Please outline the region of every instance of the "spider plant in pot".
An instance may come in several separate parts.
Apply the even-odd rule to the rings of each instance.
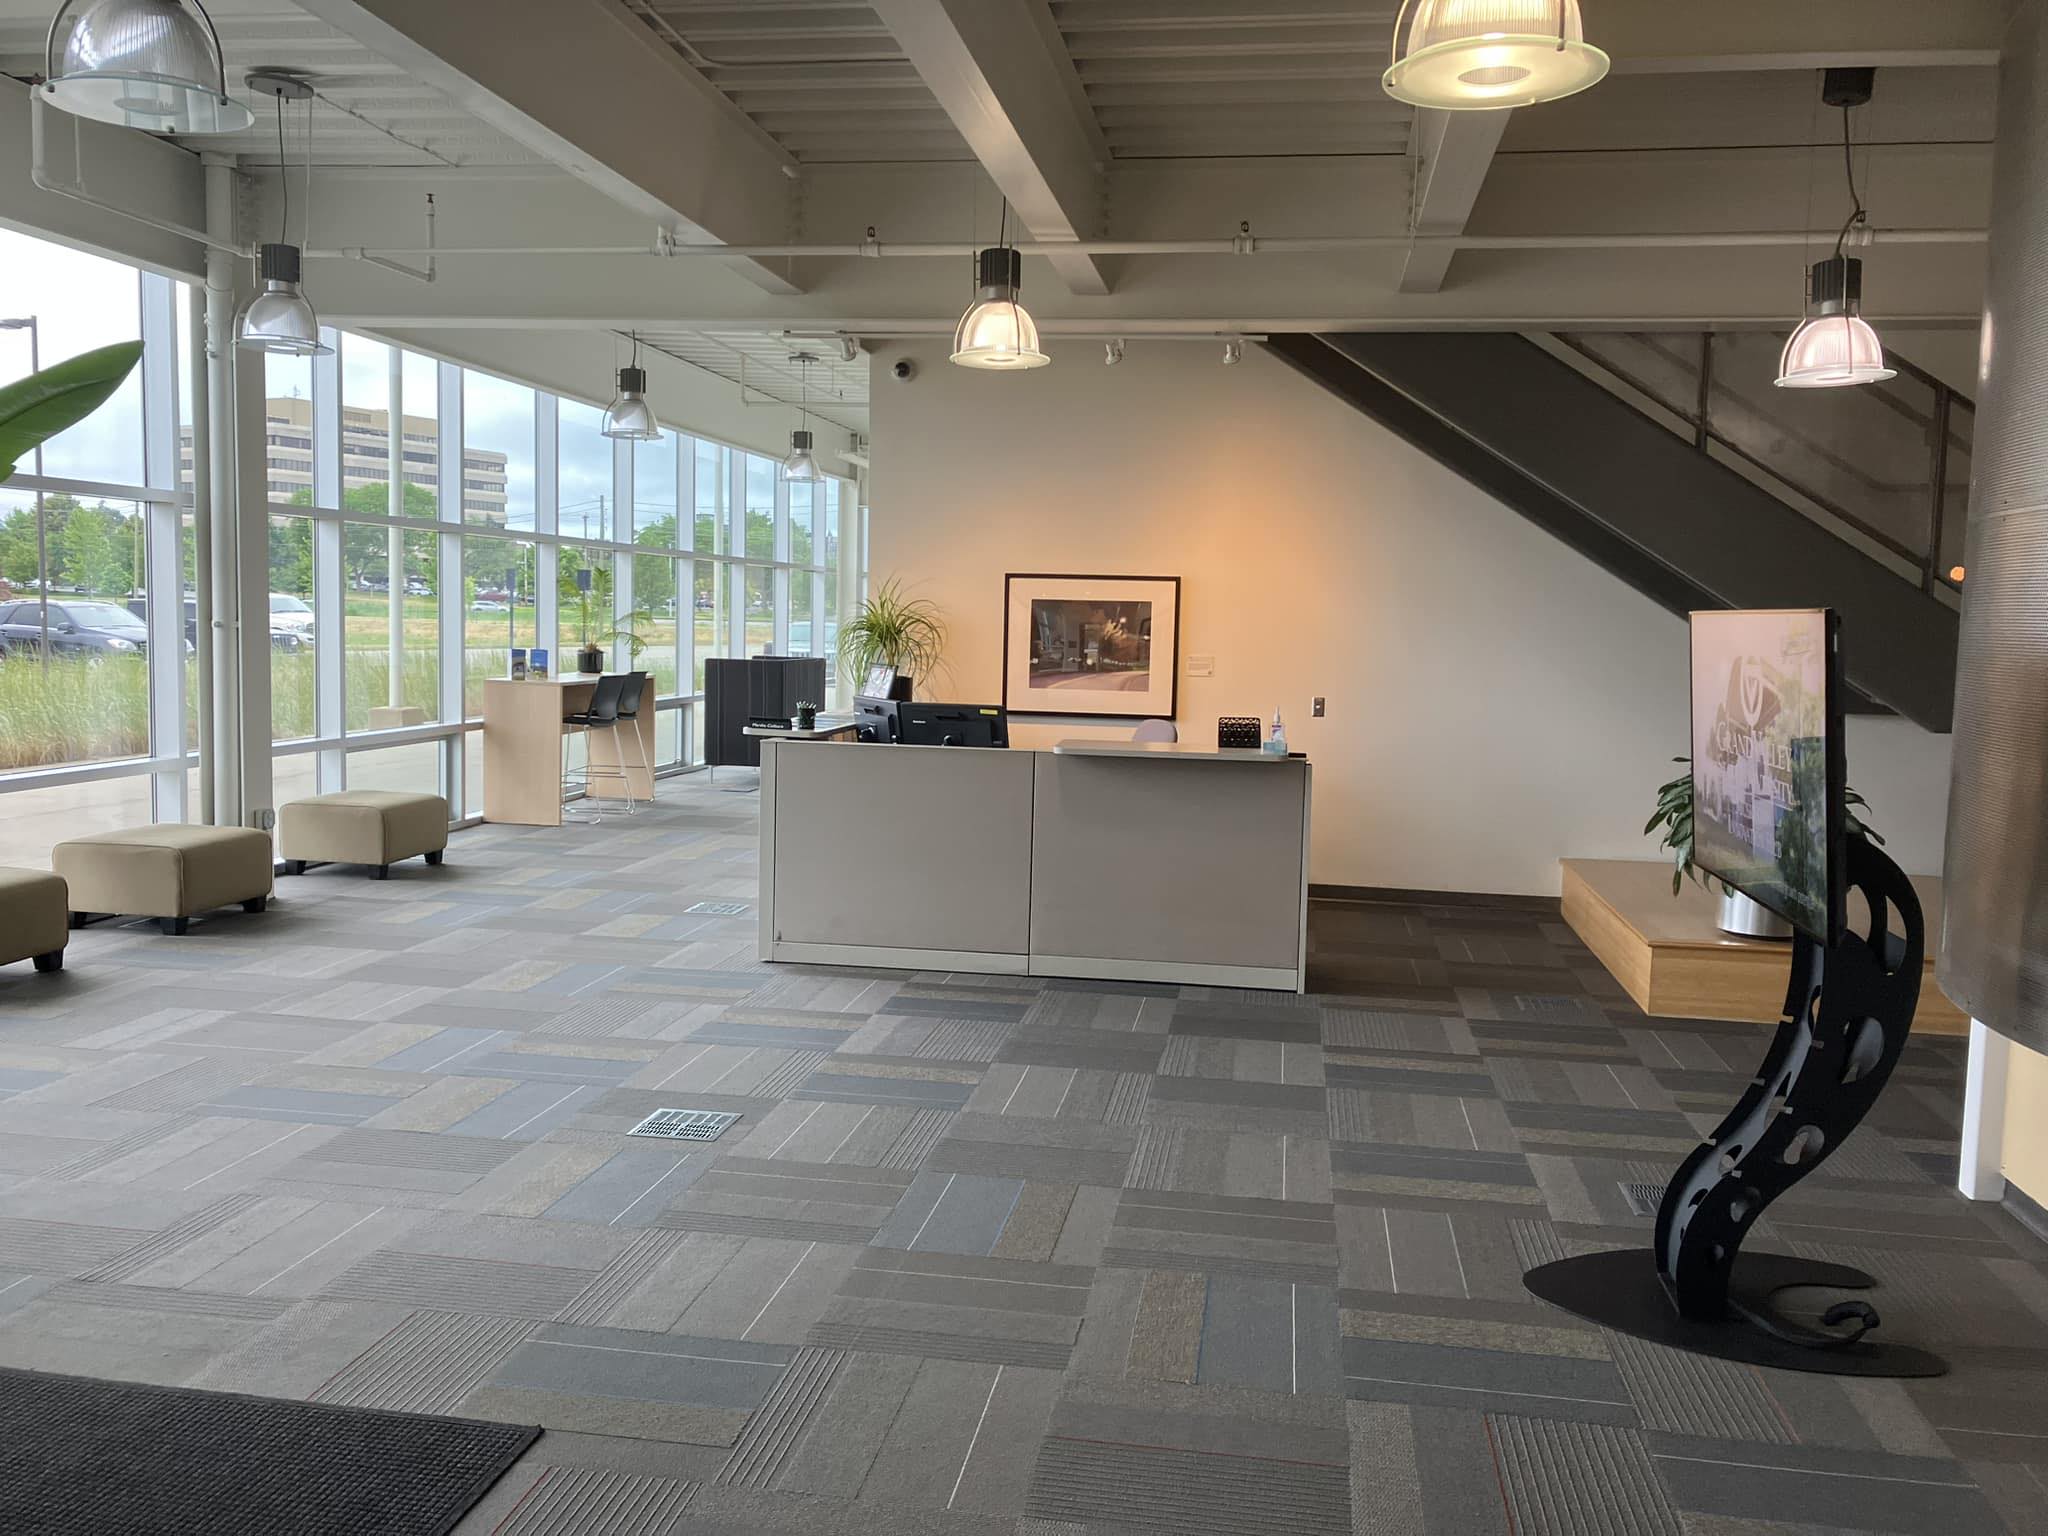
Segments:
[[[1681,756],[1671,759],[1687,771],[1659,787],[1656,810],[1644,827],[1645,836],[1662,828],[1659,849],[1669,849],[1673,858],[1672,892],[1675,897],[1688,876],[1710,892],[1719,890],[1721,898],[1718,926],[1725,932],[1743,937],[1780,939],[1792,937],[1792,924],[1717,877],[1697,868],[1693,860],[1694,832],[1694,796],[1690,757]],[[1856,810],[1868,808],[1866,799],[1849,787],[1844,798],[1846,832],[1882,846],[1885,840],[1864,822]]]
[[[863,602],[841,629],[837,647],[843,674],[856,679],[865,678],[874,667],[885,666],[898,675],[902,698],[910,697],[909,686],[929,678],[938,669],[946,632],[936,606],[926,599],[904,597],[899,578],[891,578]]]

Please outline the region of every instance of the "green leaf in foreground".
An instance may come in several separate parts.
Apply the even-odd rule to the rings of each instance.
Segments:
[[[0,388],[0,483],[12,477],[19,461],[42,443],[88,417],[106,401],[134,368],[143,351],[140,341],[119,343],[83,353]]]

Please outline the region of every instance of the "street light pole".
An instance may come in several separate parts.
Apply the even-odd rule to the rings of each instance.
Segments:
[[[38,488],[36,495],[37,568],[39,607],[39,653],[42,670],[47,678],[50,656],[47,602],[48,576],[46,522],[44,492]],[[0,319],[0,330],[27,330],[29,337],[31,375],[40,372],[38,316]],[[39,441],[34,450],[34,472],[40,478],[44,469],[41,445]]]

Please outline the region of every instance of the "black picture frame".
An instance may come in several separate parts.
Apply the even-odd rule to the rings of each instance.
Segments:
[[[1007,713],[1017,718],[1177,719],[1180,644],[1181,580],[1179,576],[1107,573],[1010,572],[1005,574],[1003,602],[1002,703]],[[1159,591],[1143,599],[1168,607],[1170,643],[1165,649],[1165,707],[1160,709],[1156,690],[1148,692],[1141,707],[1118,708],[1114,693],[1075,698],[1074,707],[1057,709],[1036,707],[1030,691],[1013,688],[1013,675],[1017,670],[1012,650],[1014,644],[1029,644],[1029,632],[1020,633],[1012,621],[1019,583],[1098,583],[1106,586],[1150,585]],[[1160,616],[1156,608],[1145,627],[1148,644],[1156,639]],[[1156,651],[1150,659],[1156,664],[1161,660]]]

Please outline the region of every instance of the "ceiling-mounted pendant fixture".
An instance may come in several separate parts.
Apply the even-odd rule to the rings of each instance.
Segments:
[[[330,355],[334,349],[322,341],[318,316],[301,289],[301,248],[289,242],[289,169],[286,163],[284,118],[286,101],[311,99],[314,90],[304,79],[280,73],[249,75],[247,84],[277,97],[281,203],[280,240],[260,246],[258,275],[264,287],[243,313],[238,330],[238,345],[251,350],[295,356]],[[310,197],[310,142],[307,159],[306,193]]]
[[[1784,345],[1775,385],[1786,388],[1823,388],[1882,382],[1896,376],[1896,371],[1886,366],[1883,348],[1873,328],[1860,315],[1862,262],[1843,253],[1850,231],[1868,221],[1855,181],[1849,111],[1871,99],[1874,74],[1872,69],[1829,69],[1824,74],[1823,101],[1842,110],[1844,168],[1853,209],[1836,237],[1834,255],[1810,267],[1808,290],[1809,311]]]
[[[800,426],[791,432],[791,449],[781,463],[779,471],[781,480],[794,483],[809,483],[821,480],[824,476],[813,456],[813,434],[807,429],[807,381],[809,365],[816,360],[812,353],[795,353],[790,360],[798,363],[801,371],[800,392]]]
[[[1388,95],[1416,106],[1452,110],[1490,109],[1525,106],[1569,96],[1598,83],[1609,70],[1609,57],[1585,40],[1579,0],[1405,0],[1395,25],[1391,62],[1381,81]]]
[[[601,432],[609,438],[633,441],[656,441],[662,438],[661,426],[645,396],[647,385],[647,372],[638,366],[638,339],[634,334],[632,362],[618,370],[616,395],[604,414]]]
[[[223,56],[216,31],[202,4],[167,0],[62,0],[52,20],[46,44],[45,82],[39,89],[51,104],[77,116],[158,133],[205,135],[240,132],[253,124],[254,112],[226,93]]]
[[[961,366],[989,370],[1023,370],[1045,366],[1051,360],[1041,349],[1035,322],[1019,301],[1021,278],[1021,255],[1007,239],[1007,198],[1003,203],[998,246],[980,250],[976,264],[976,297],[957,324],[951,361]]]

